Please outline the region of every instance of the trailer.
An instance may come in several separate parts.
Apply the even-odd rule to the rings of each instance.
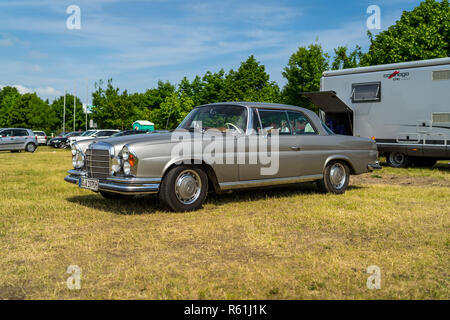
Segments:
[[[302,93],[318,107],[321,119],[337,134],[351,135],[371,138],[376,141],[380,154],[386,156],[388,165],[395,167],[407,167],[412,164],[423,166],[432,166],[440,159],[450,159],[450,58],[435,59],[323,72],[319,92]]]

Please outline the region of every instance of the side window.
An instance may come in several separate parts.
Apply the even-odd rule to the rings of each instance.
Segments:
[[[28,135],[27,131],[18,129],[14,129],[13,131],[13,135],[16,136],[28,136]]]
[[[283,110],[278,110],[258,109],[263,129],[264,128],[272,127],[272,130],[278,130],[279,135],[291,134],[291,130],[287,116],[287,113]]]
[[[13,136],[12,131],[13,130],[5,130],[1,132],[1,136],[4,137],[8,137]]]
[[[293,132],[293,134],[298,135],[312,135],[317,134],[317,133],[309,119],[302,113],[301,112],[297,112],[289,111],[288,113],[289,119]]]
[[[366,83],[352,84],[352,91],[351,96],[352,102],[377,102],[381,101],[381,82],[372,82],[370,83]]]

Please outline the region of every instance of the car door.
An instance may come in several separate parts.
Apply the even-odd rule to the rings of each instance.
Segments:
[[[8,130],[4,130],[1,132],[0,149],[3,150],[12,150],[16,148],[15,145],[15,138],[14,138],[12,129],[6,129]]]
[[[254,111],[253,122],[255,127],[252,134],[246,136],[246,152],[245,163],[239,165],[239,178],[241,181],[277,178],[284,178],[298,176],[298,167],[296,155],[297,151],[297,146],[294,135],[292,136],[287,115],[286,110],[260,108]],[[273,146],[278,152],[279,153],[272,152],[271,147]],[[255,149],[255,143],[258,143],[258,149]],[[275,140],[278,139],[278,146]],[[279,136],[276,138],[275,133]],[[263,145],[263,149],[259,148]],[[270,150],[270,153],[265,151]]]
[[[317,133],[319,132],[313,123],[303,112],[297,111],[287,111],[292,130],[293,137],[294,139],[293,144],[297,146],[296,160],[297,164],[296,169],[298,170],[297,175],[302,176],[308,176],[322,174],[324,165],[325,162],[330,153],[329,146],[325,145],[326,136],[322,136]]]
[[[14,143],[16,149],[24,149],[25,147],[26,139],[28,135],[28,133],[26,130],[20,129],[13,129],[13,135],[15,139]]]

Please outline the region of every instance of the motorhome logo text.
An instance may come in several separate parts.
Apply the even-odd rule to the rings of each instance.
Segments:
[[[409,72],[405,72],[395,71],[393,73],[385,74],[383,76],[384,78],[391,79],[394,81],[399,80],[409,80]]]

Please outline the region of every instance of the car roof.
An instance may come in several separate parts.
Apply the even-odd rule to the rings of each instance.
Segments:
[[[31,129],[23,128],[0,128],[0,130],[12,130],[13,129],[26,130],[33,131]]]
[[[285,110],[300,111],[308,113],[311,113],[312,111],[308,109],[297,106],[282,104],[275,103],[255,102],[217,102],[219,103],[214,103],[201,105],[196,107],[196,108],[201,107],[219,105],[241,106],[246,107],[252,107],[270,109],[276,109]]]

